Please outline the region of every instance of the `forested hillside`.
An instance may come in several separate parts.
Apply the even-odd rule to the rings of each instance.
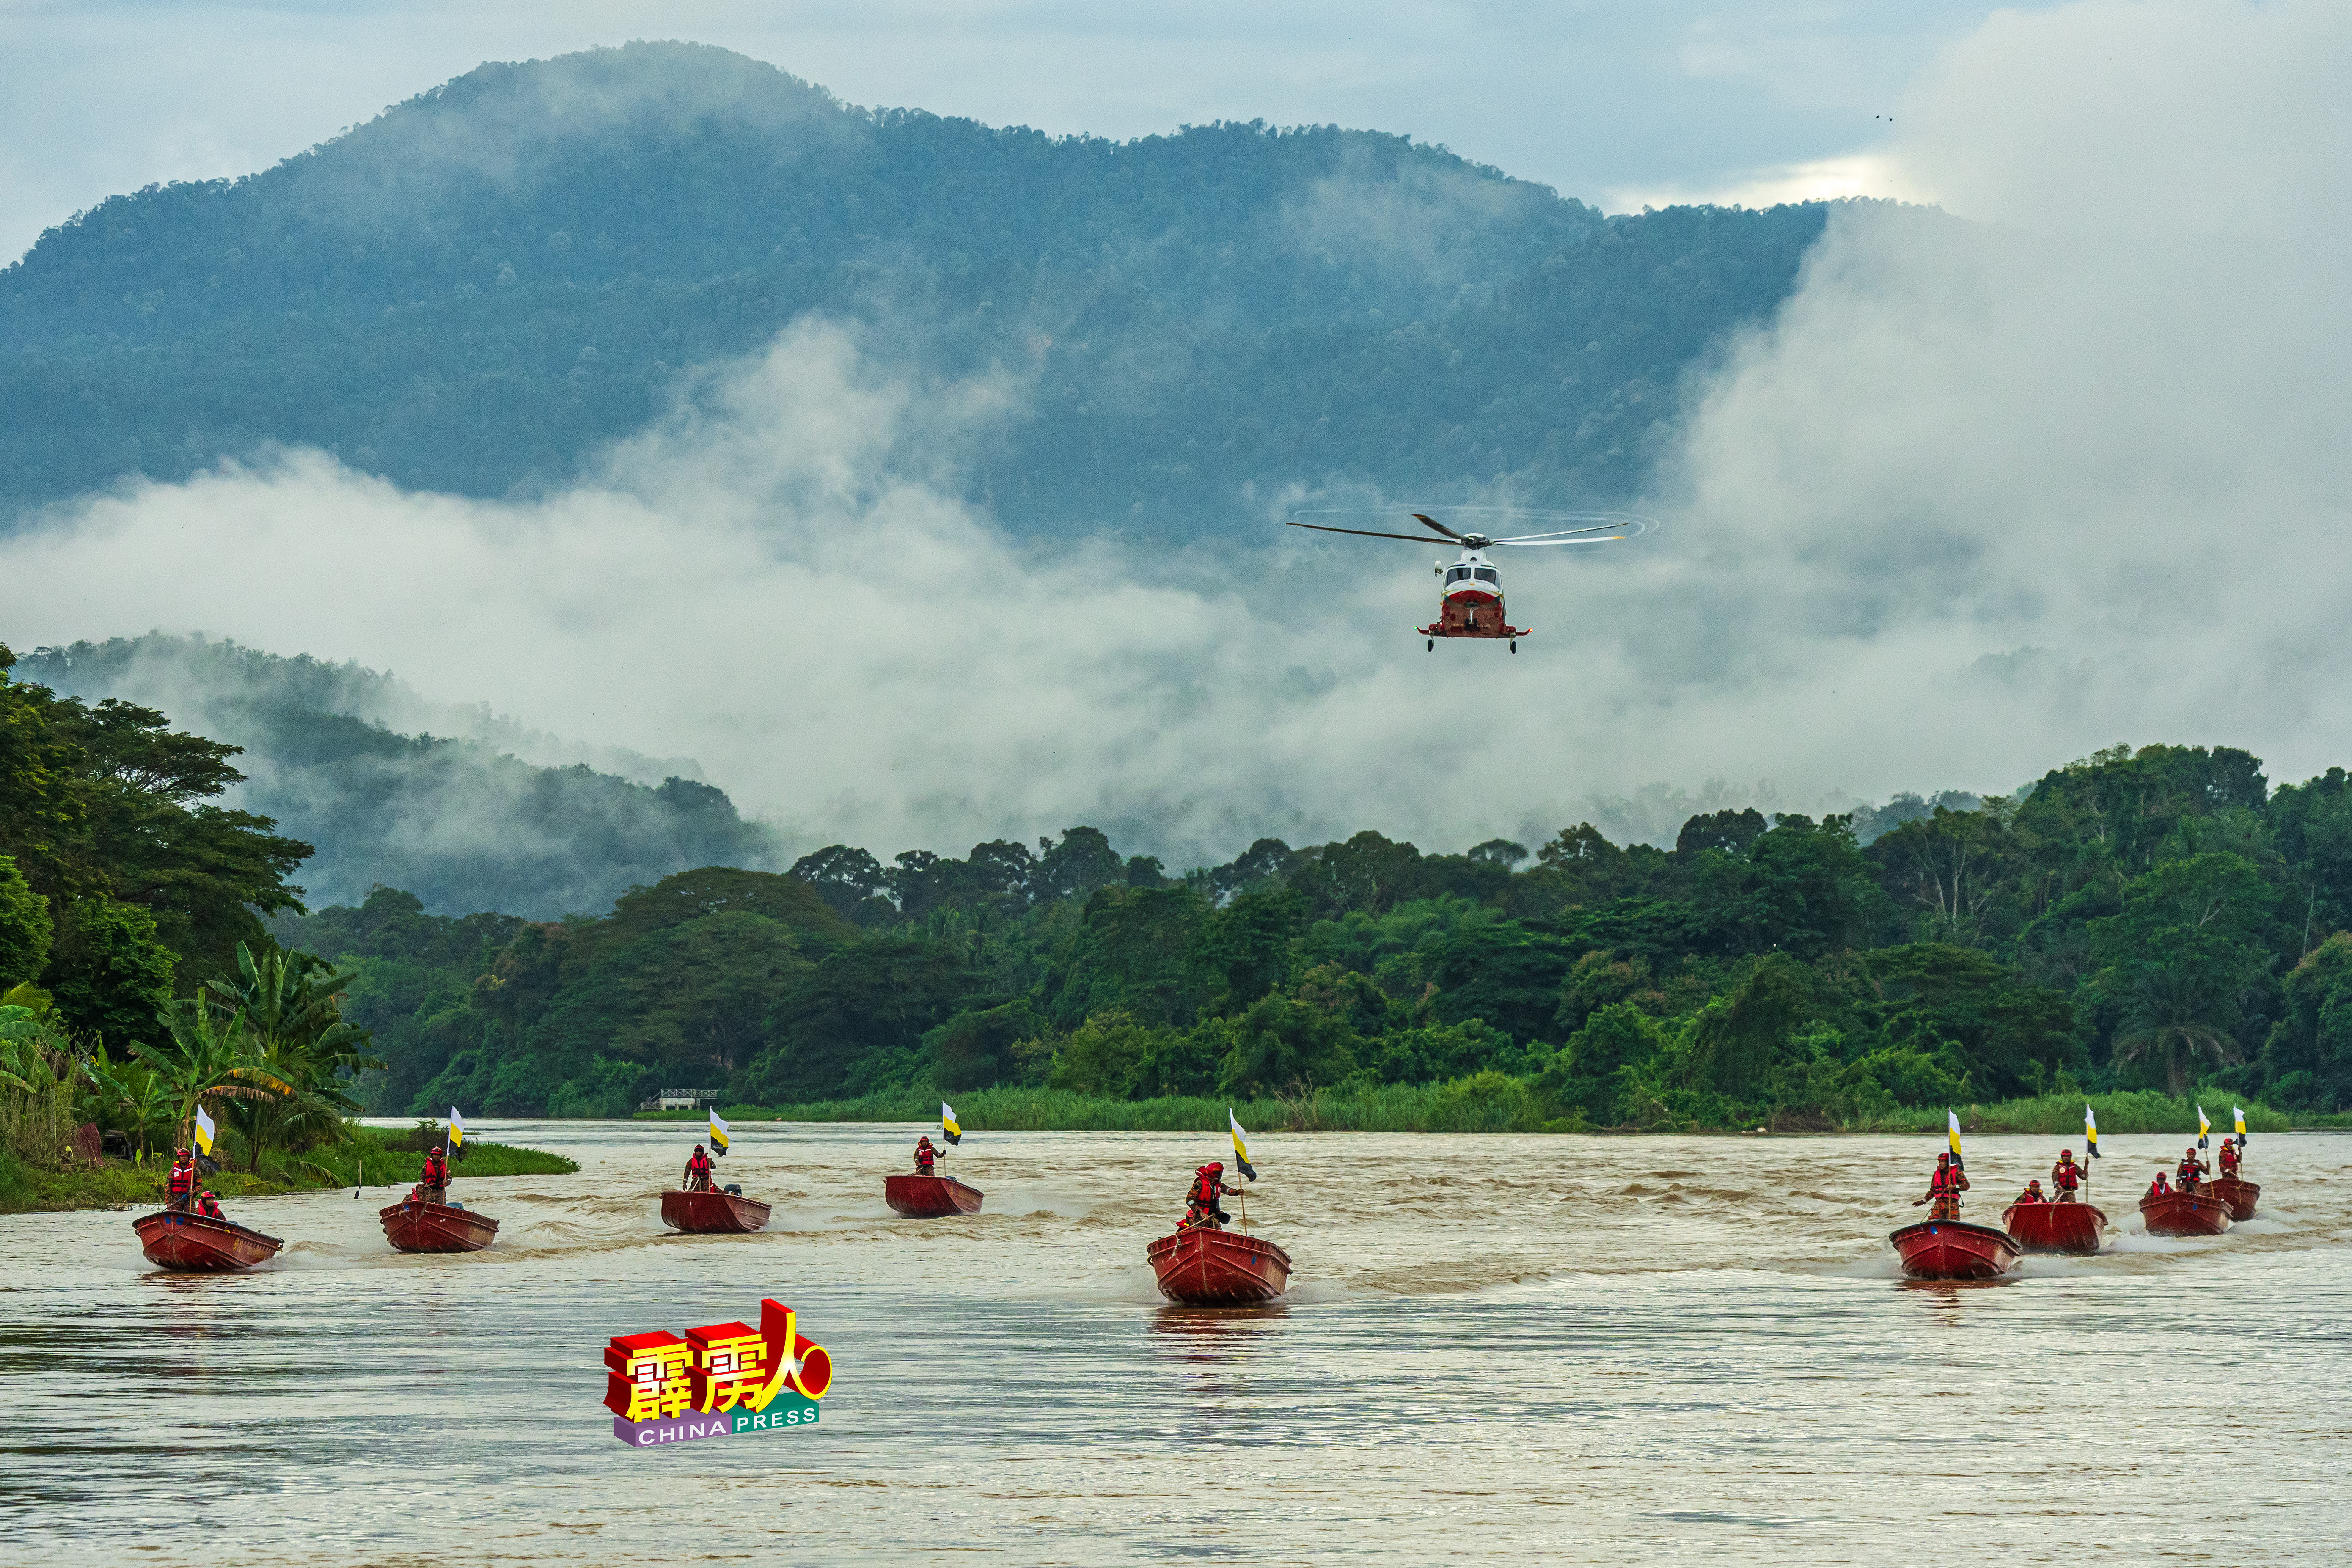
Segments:
[[[498,1113],[616,1114],[656,1087],[722,1088],[733,1100],[781,1104],[912,1087],[1046,1084],[1111,1096],[1282,1093],[1503,1077],[1563,1122],[1604,1126],[1825,1126],[1905,1106],[2100,1089],[2208,1085],[2312,1112],[2352,1106],[2352,791],[2343,772],[2272,791],[2255,758],[2230,750],[2158,746],[2109,751],[2052,772],[2019,798],[1896,813],[1865,847],[1847,819],[1724,811],[1691,819],[1673,848],[1615,845],[1578,826],[1535,849],[1495,840],[1460,854],[1429,854],[1371,832],[1303,850],[1263,840],[1228,864],[1175,877],[1079,826],[1051,841],[984,843],[961,860],[908,851],[889,864],[842,845],[805,857],[784,877],[709,867],[629,893],[608,918],[550,924],[427,916],[407,894],[381,889],[361,906],[274,918],[275,934],[354,970],[353,1016],[371,1025],[389,1070],[370,1090],[387,1111],[457,1103]]]
[[[1593,501],[1634,491],[1678,406],[1681,377],[1733,328],[1766,315],[1787,293],[1825,208],[1685,209],[1612,216],[1431,147],[1376,132],[1223,123],[1125,143],[849,106],[769,66],[702,46],[639,44],[522,65],[488,65],[260,174],[119,195],[54,230],[0,276],[0,508],[69,495],[134,472],[166,480],[272,443],[314,444],[401,484],[491,496],[564,479],[601,444],[646,424],[680,389],[682,371],[755,350],[803,311],[882,325],[867,349],[932,376],[1007,367],[1029,391],[1028,413],[972,457],[970,492],[1020,527],[1188,534],[1264,523],[1251,493],[1351,482],[1435,499],[1501,478],[1524,502]]]
[[[395,679],[358,667],[275,656],[198,637],[152,636],[42,649],[20,660],[16,677],[73,698],[125,700],[169,715],[169,720],[242,750],[227,798],[316,847],[300,874],[312,903],[355,902],[380,881],[400,885],[439,911],[494,909],[538,919],[604,910],[630,887],[713,860],[758,867],[781,864],[772,834],[741,818],[725,792],[700,780],[690,762],[571,744],[478,710],[426,704]],[[446,726],[443,733],[400,733],[393,724]]]

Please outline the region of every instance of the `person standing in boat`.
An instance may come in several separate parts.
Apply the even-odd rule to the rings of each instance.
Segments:
[[[184,1212],[192,1207],[196,1188],[197,1174],[190,1149],[179,1148],[167,1179],[167,1208]]]
[[[1969,1189],[1969,1184],[1963,1169],[1954,1166],[1949,1153],[1940,1154],[1927,1194],[1912,1205],[1932,1205],[1929,1218],[1933,1220],[1953,1220],[1958,1218],[1959,1194]]]
[[[1195,1180],[1188,1194],[1187,1226],[1206,1224],[1221,1228],[1231,1219],[1223,1209],[1220,1200],[1223,1195],[1240,1195],[1241,1188],[1224,1184],[1223,1162],[1213,1162],[1196,1169]]]
[[[2221,1175],[2223,1179],[2234,1180],[2239,1178],[2242,1157],[2234,1139],[2225,1138],[2220,1149],[2218,1157]]]
[[[712,1191],[715,1163],[703,1144],[698,1142],[685,1167],[683,1188],[688,1192]]]
[[[2063,1149],[2052,1173],[2053,1186],[2056,1194],[2053,1202],[2071,1203],[2078,1201],[2076,1194],[2082,1180],[2083,1171],[2075,1163],[2072,1151]]]
[[[418,1198],[424,1203],[436,1205],[446,1204],[450,1173],[442,1146],[436,1145],[431,1149],[424,1163],[416,1191]]]
[[[926,1134],[919,1138],[919,1142],[914,1151],[914,1159],[917,1174],[926,1176],[934,1175],[934,1165],[940,1152]]]
[[[2176,1173],[2177,1188],[2179,1192],[2192,1194],[2200,1189],[2201,1176],[2210,1173],[2210,1167],[2199,1158],[2195,1145],[2190,1145],[2187,1149]]]

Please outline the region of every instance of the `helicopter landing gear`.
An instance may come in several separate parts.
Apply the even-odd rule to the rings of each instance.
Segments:
[[[1434,642],[1433,637],[1426,639],[1425,647],[1425,651],[1433,651]]]
[[[1516,639],[1512,639],[1509,643],[1509,650],[1514,656],[1516,653],[1517,646]]]

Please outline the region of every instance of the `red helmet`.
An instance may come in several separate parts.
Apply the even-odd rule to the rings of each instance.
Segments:
[[[430,1150],[430,1153],[436,1155],[439,1155],[443,1154],[444,1151],[442,1146],[436,1145]]]
[[[1937,1155],[1939,1164],[1948,1164],[1950,1158],[1950,1154],[1947,1152]]]
[[[185,1157],[189,1155],[191,1152],[187,1147],[181,1147],[176,1152],[178,1156],[182,1157]]]
[[[2072,1161],[2073,1157],[2071,1149],[2062,1150],[2061,1161]]]
[[[2041,1187],[2041,1183],[2037,1177],[2029,1181],[2029,1188],[2037,1190]]]

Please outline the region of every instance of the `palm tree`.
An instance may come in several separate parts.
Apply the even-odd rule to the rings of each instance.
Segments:
[[[240,1013],[221,1016],[203,995],[179,1000],[157,1015],[173,1040],[170,1048],[158,1048],[138,1040],[129,1045],[163,1085],[182,1146],[185,1147],[196,1104],[206,1097],[257,1101],[291,1094],[291,1086],[271,1073],[254,1049]]]
[[[2114,1056],[2116,1062],[2156,1061],[2163,1067],[2168,1093],[2178,1098],[2189,1090],[2192,1067],[2200,1057],[2219,1066],[2239,1059],[2238,1043],[2216,1019],[2231,1011],[2228,998],[2190,971],[2147,965],[2136,976],[2124,1029],[2115,1037]]]
[[[362,1052],[371,1034],[342,1020],[341,987],[352,978],[309,953],[273,948],[257,960],[242,942],[236,947],[238,981],[212,980],[208,988],[242,1017],[257,1061],[288,1089],[285,1097],[251,1103],[244,1109],[250,1169],[257,1173],[263,1149],[342,1141],[347,1135],[345,1118],[362,1109],[347,1087],[347,1075],[385,1065]],[[310,1162],[296,1161],[316,1175],[332,1175]]]

